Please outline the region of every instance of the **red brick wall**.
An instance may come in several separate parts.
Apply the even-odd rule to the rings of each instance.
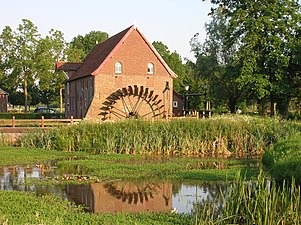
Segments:
[[[107,97],[115,91],[124,87],[137,85],[138,87],[143,86],[155,91],[155,94],[158,94],[160,99],[164,102],[165,108],[163,109],[170,117],[172,114],[172,103],[173,83],[173,79],[150,48],[145,42],[138,32],[135,29],[118,49],[112,57],[102,67],[99,73],[95,77],[95,82],[94,97],[90,107],[86,115],[86,119],[102,119],[102,116],[100,116],[101,108]],[[123,70],[122,74],[118,75],[115,74],[115,62],[121,62],[123,66]],[[147,72],[147,63],[154,63],[154,74],[150,75]],[[163,92],[166,87],[166,82],[168,82],[170,90],[163,93]]]

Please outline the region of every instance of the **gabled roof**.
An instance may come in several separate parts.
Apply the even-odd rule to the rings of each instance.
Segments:
[[[156,56],[161,63],[170,75],[171,77],[176,78],[177,76],[169,67],[162,58],[153,46],[147,40],[142,33],[138,30],[136,26],[133,25],[108,39],[103,42],[96,45],[83,61],[82,65],[78,69],[68,80],[72,80],[89,75],[97,75],[102,67],[118,49],[121,45],[131,33],[135,30],[138,32],[150,49]],[[61,70],[68,71],[63,69]]]
[[[56,70],[59,71],[76,71],[81,67],[82,63],[72,62],[57,61],[56,64]]]
[[[177,96],[179,98],[183,100],[184,98],[184,96],[180,94],[173,89],[173,94]]]

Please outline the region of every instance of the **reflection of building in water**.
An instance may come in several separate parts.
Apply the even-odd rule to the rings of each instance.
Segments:
[[[172,184],[170,183],[149,184],[145,183],[141,183],[137,184],[129,182],[115,182],[113,183],[96,183],[88,185],[71,185],[66,187],[67,189],[68,198],[73,200],[77,204],[83,204],[89,208],[92,211],[96,213],[101,212],[143,212],[147,211],[154,212],[170,211],[172,207],[171,203],[172,193]]]

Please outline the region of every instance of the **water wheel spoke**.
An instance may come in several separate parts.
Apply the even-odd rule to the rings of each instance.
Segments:
[[[129,104],[130,107],[133,108],[133,104],[129,95],[127,97]]]
[[[121,97],[122,102],[124,109],[125,112],[130,112],[130,110],[127,103],[123,97]]]
[[[146,117],[152,114],[153,114],[153,118],[154,116],[155,115],[153,110],[141,116],[142,117]]]
[[[140,101],[141,99],[139,96],[138,98],[133,108],[132,107],[132,112],[136,113],[137,111],[138,113],[137,109],[139,105],[139,103],[140,105],[142,101]]]
[[[111,113],[120,119],[128,118],[126,116],[121,114],[114,111],[111,112]]]
[[[123,113],[126,117],[128,114],[127,114],[128,113],[116,107],[112,107],[113,110],[110,111],[113,112],[115,110],[118,111],[118,113]],[[117,113],[117,112],[116,112]]]
[[[143,99],[141,98],[139,98],[138,102],[140,99],[140,101],[137,106],[137,107],[132,111],[138,115],[138,111],[139,112],[143,102]]]

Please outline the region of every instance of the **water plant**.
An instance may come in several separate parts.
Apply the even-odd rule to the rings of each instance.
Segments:
[[[274,181],[265,176],[262,171],[257,177],[249,181],[246,181],[244,176],[238,173],[237,177],[233,183],[229,183],[225,192],[221,192],[219,196],[214,200],[214,205],[212,202],[208,202],[198,208],[196,217],[198,225],[209,224],[252,224],[263,225],[286,224],[301,224],[301,197],[300,186],[296,185],[294,178],[289,183],[285,182],[279,187]]]
[[[77,125],[71,126],[49,131],[33,133],[23,136],[20,142],[21,146],[33,147],[40,148],[63,151],[86,151],[91,153],[118,154],[122,153],[129,154],[167,155],[204,156],[224,157],[233,156],[239,156],[244,157],[261,155],[272,144],[276,143],[281,137],[293,134],[301,130],[300,125],[286,121],[279,121],[272,119],[266,119],[250,117],[217,117],[212,119],[204,120],[184,119],[186,120],[173,120],[169,122],[157,121],[156,122],[131,120],[109,124],[99,124],[84,122]]]

